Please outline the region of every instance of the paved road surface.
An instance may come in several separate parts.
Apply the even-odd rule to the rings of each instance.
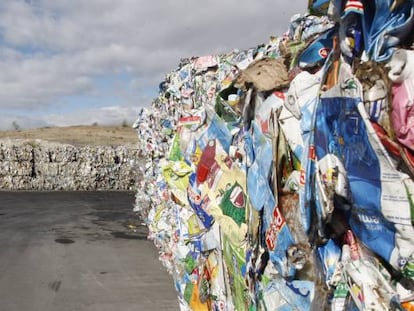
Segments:
[[[157,252],[152,242],[146,239],[147,230],[133,213],[134,194],[122,192],[83,192],[79,193],[61,192],[0,192],[0,311],[145,311],[179,310],[172,279],[158,260]]]

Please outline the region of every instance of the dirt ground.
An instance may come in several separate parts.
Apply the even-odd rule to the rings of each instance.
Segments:
[[[116,146],[126,144],[132,144],[137,143],[137,134],[136,130],[130,127],[116,126],[73,126],[69,127],[49,127],[25,130],[7,131],[0,131],[0,139],[18,139],[33,140],[38,139],[55,142],[70,144],[78,146],[91,145],[111,145]]]

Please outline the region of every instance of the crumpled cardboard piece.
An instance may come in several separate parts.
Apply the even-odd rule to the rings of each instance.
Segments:
[[[237,88],[246,88],[246,86],[251,84],[259,91],[263,91],[278,90],[288,86],[289,82],[288,73],[283,59],[281,58],[274,59],[270,58],[265,58],[254,62],[249,65],[246,69],[242,71],[236,79],[234,86]]]

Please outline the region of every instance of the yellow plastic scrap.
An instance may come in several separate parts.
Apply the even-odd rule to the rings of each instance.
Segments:
[[[175,202],[181,205],[187,205],[187,189],[189,182],[189,176],[192,172],[191,167],[183,161],[167,161],[162,167],[162,175],[168,185],[169,189],[171,193],[175,198],[179,202]]]

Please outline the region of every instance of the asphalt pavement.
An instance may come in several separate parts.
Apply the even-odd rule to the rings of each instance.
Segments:
[[[158,259],[157,251],[152,241],[147,240],[147,229],[132,211],[135,199],[134,193],[128,192],[0,192],[0,311],[150,311],[179,310],[177,298],[172,279]]]

